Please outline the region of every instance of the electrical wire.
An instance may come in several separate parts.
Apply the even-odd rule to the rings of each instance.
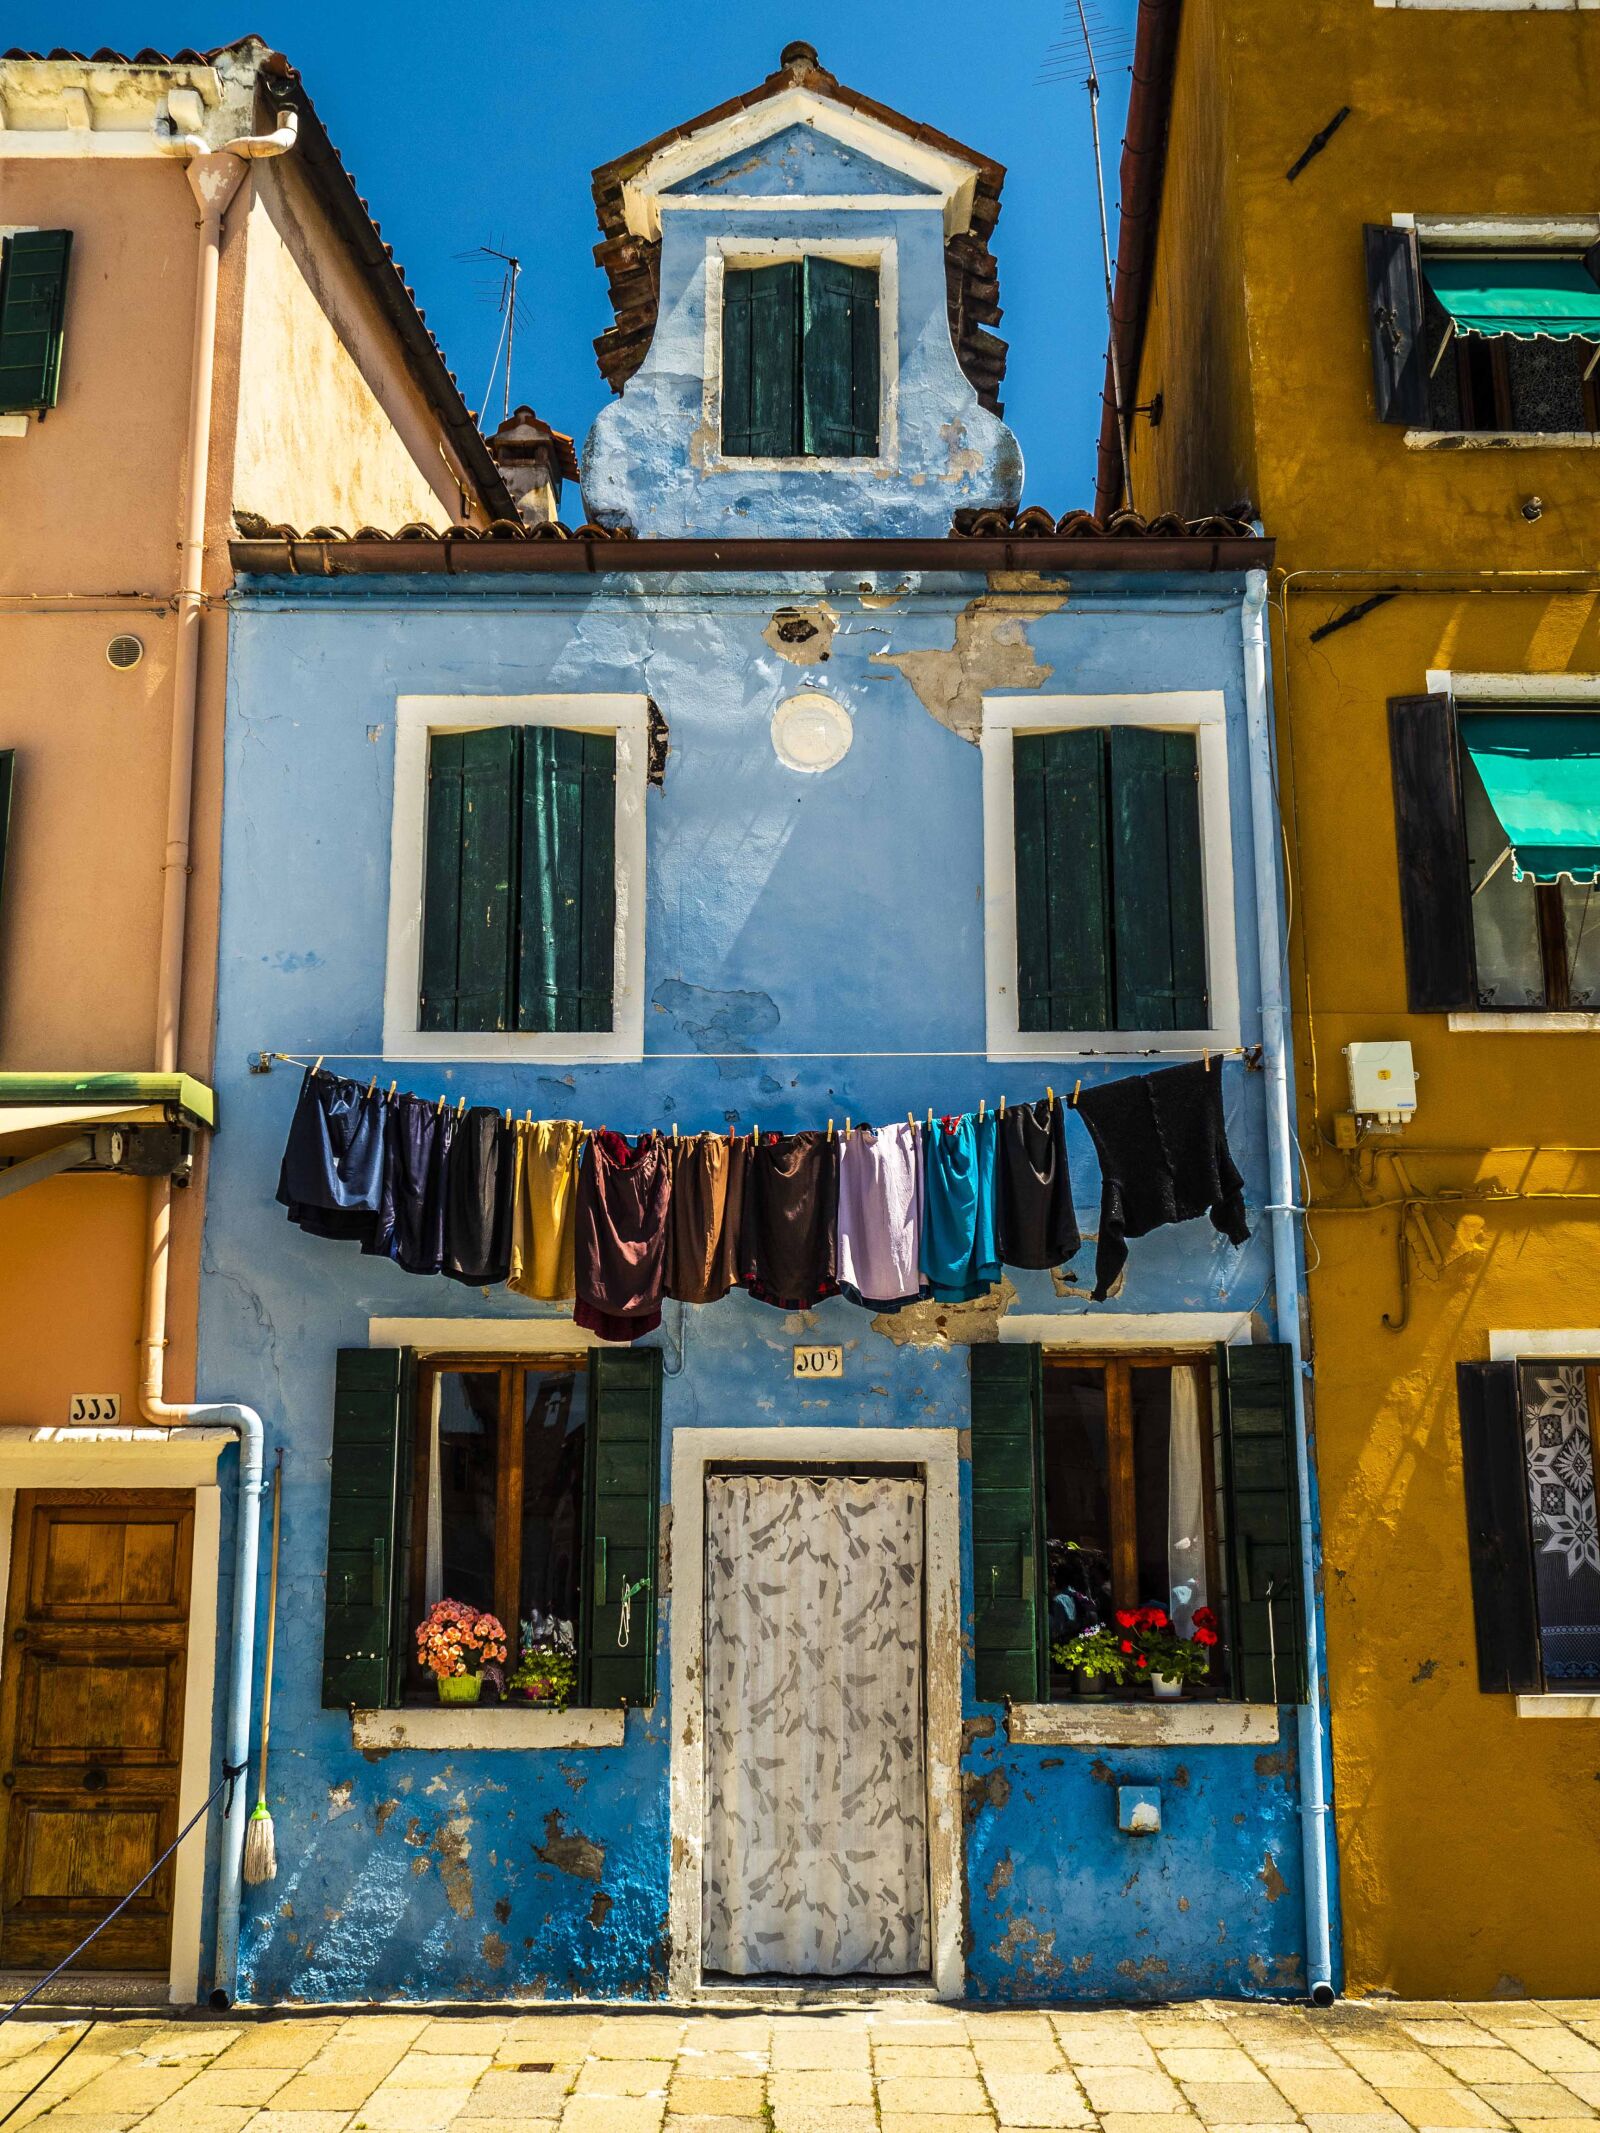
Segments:
[[[59,2057],[24,2094],[14,2100],[0,2117],[0,2127],[5,2124],[55,2075],[98,2024],[97,2018],[91,2018]]]

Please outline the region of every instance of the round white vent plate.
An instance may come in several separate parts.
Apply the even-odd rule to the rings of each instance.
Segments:
[[[853,723],[847,710],[833,699],[816,691],[805,691],[778,704],[771,721],[773,745],[780,761],[797,772],[818,773],[833,768],[849,750],[853,739]]]

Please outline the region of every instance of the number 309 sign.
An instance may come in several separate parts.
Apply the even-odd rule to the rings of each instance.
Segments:
[[[842,1378],[842,1346],[797,1346],[793,1351],[793,1375],[797,1378]]]

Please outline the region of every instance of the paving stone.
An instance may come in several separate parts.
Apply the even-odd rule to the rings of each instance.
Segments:
[[[1384,2105],[1379,2093],[1358,2073],[1350,2069],[1297,2069],[1275,2068],[1272,2075],[1276,2086],[1295,2108],[1297,2116],[1313,2110],[1320,2113],[1359,2114],[1383,2111]]]
[[[190,2062],[216,2056],[244,2033],[241,2025],[200,2023],[169,2026],[155,2030],[143,2040],[139,2048],[147,2059],[170,2063]]]
[[[668,2124],[667,2133],[767,2133],[768,2121],[764,2118],[692,2115],[673,2117]]]
[[[665,2095],[671,2071],[670,2062],[659,2059],[605,2059],[591,2058],[585,2061],[578,2075],[574,2093],[583,2096],[640,2097],[655,2094]]]
[[[1486,2046],[1492,2042],[1492,2035],[1467,2020],[1457,2017],[1440,2017],[1402,2022],[1400,2027],[1417,2042],[1431,2049],[1454,2047]]]
[[[226,2106],[236,2104],[247,2104],[257,2109],[264,2105],[295,2076],[290,2070],[280,2068],[218,2067],[212,2066],[195,2075],[179,2093],[199,2104]]]
[[[1034,2072],[1006,2074],[986,2070],[985,2083],[1000,2126],[1007,2128],[1088,2127],[1095,2124],[1078,2083],[1071,2075],[1063,2072],[1041,2074]]]
[[[1561,2070],[1556,2074],[1560,2084],[1588,2106],[1600,2106],[1600,2076],[1587,2073]]]
[[[674,2073],[668,2092],[668,2113],[671,2118],[686,2115],[741,2117],[759,2117],[762,2111],[765,2084],[759,2076],[740,2079],[703,2078],[678,2072]]]
[[[434,2018],[427,2021],[416,2038],[413,2050],[428,2054],[493,2055],[511,2024],[503,2018],[491,2017]]]
[[[1009,2011],[974,2009],[965,2014],[965,2026],[970,2040],[976,2043],[983,2039],[1037,2040],[1041,2038],[1053,2040],[1056,2032],[1047,2011]]]
[[[1078,2029],[1056,2017],[1058,2037],[1069,2063],[1076,2067],[1094,2067],[1118,2070],[1146,2069],[1154,2074],[1160,2071],[1154,2050],[1131,2024],[1120,2028]]]
[[[877,2081],[877,2096],[880,2113],[886,2118],[892,2113],[951,2116],[975,2115],[987,2122],[989,2118],[988,2099],[982,2084],[974,2077],[890,2076]]]
[[[191,2103],[185,2089],[149,2114],[136,2121],[141,2133],[201,2133],[238,2133],[255,2113],[250,2106],[218,2106]]]
[[[775,2072],[768,2078],[767,2089],[775,2114],[790,2116],[807,2108],[871,2107],[873,2099],[872,2075],[864,2068],[822,2069],[799,2072]]]
[[[1374,2086],[1390,2084],[1412,2088],[1424,2086],[1452,2087],[1456,2085],[1455,2078],[1435,2057],[1423,2052],[1346,2046],[1342,2054],[1355,2072]]]
[[[1406,2122],[1398,2113],[1385,2109],[1361,2114],[1308,2112],[1302,2113],[1302,2121],[1310,2133],[1405,2133]]]
[[[212,2063],[213,2067],[259,2066],[290,2068],[302,2067],[337,2034],[343,2023],[337,2021],[270,2020],[251,2026]]]
[[[976,2079],[978,2070],[977,2063],[969,2046],[931,2045],[908,2046],[893,2044],[875,2043],[873,2050],[873,2067],[879,2079],[900,2077],[923,2078],[942,2077]]]
[[[282,2112],[267,2110],[258,2113],[246,2122],[243,2133],[343,2133],[351,2123],[352,2114],[343,2112]]]
[[[782,2107],[774,2105],[772,2122],[775,2133],[876,2133],[878,2121],[876,2109],[871,2105],[820,2105],[795,2101]]]
[[[759,2078],[767,2068],[768,2054],[765,2049],[744,2051],[702,2051],[685,2048],[674,2063],[679,2074],[708,2079]]]
[[[665,2110],[665,2097],[633,2098],[574,2096],[566,2101],[559,2124],[562,2133],[659,2133]]]
[[[492,2069],[478,2082],[460,2116],[464,2121],[486,2118],[556,2118],[571,2082],[570,2072],[564,2069],[546,2074],[527,2074]]]
[[[1524,2018],[1485,2025],[1539,2069],[1546,2072],[1600,2073],[1600,2047],[1549,2018],[1534,2022]]]
[[[1147,2114],[1110,2111],[1101,2115],[1100,2122],[1102,2133],[1205,2133],[1198,2118],[1181,2114]]]
[[[1175,2079],[1182,2081],[1220,2082],[1260,2080],[1265,2079],[1246,2053],[1230,2042],[1219,2046],[1158,2046],[1158,2056],[1163,2069]]]
[[[1502,2123],[1492,2108],[1470,2089],[1453,2085],[1427,2085],[1413,2086],[1385,2083],[1380,2090],[1385,2102],[1400,2113],[1413,2126],[1494,2128]]]
[[[624,2060],[671,2059],[677,2055],[684,2026],[683,2021],[641,2016],[605,2019],[590,2037],[588,2048],[590,2057]]]
[[[1058,2044],[1047,2032],[1044,2038],[1035,2040],[1002,2036],[995,2038],[987,2030],[974,2039],[972,2050],[981,2072],[987,2077],[995,2075],[1040,2075],[1064,2069],[1065,2062]]]
[[[1078,2063],[1069,2041],[1066,2055],[1073,2062],[1089,2101],[1096,2112],[1162,2113],[1186,2111],[1190,2107],[1176,2084],[1164,2072]]]
[[[773,2072],[836,2069],[866,2069],[870,2063],[871,2042],[866,2031],[850,2032],[794,2032],[780,2026],[773,2033],[770,2062]]]
[[[468,2102],[471,2091],[459,2088],[420,2087],[380,2089],[352,2114],[350,2122],[352,2129],[368,2128],[368,2133],[434,2133],[451,2124]]]
[[[1474,2082],[1475,2091],[1500,2115],[1507,2118],[1593,2118],[1593,2112],[1585,2110],[1581,2101],[1568,2085],[1551,2081],[1528,2080],[1521,2082]]]
[[[70,2099],[75,2114],[93,2111],[151,2111],[184,2085],[192,2070],[159,2068],[124,2062],[99,2073]]]
[[[352,2111],[364,2104],[379,2086],[384,2076],[382,2069],[368,2076],[348,2072],[320,2074],[308,2070],[291,2076],[275,2091],[271,2101],[280,2110],[303,2111]]]
[[[979,2114],[937,2112],[929,2114],[884,2111],[879,2122],[883,2133],[993,2133],[994,2119],[986,2112]]]
[[[1196,2114],[1209,2126],[1222,2123],[1245,2125],[1280,2124],[1295,2116],[1301,2106],[1287,2104],[1277,2088],[1259,2076],[1252,2082],[1183,2082],[1182,2088]]]

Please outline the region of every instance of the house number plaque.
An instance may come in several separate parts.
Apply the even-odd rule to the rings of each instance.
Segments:
[[[117,1423],[120,1418],[120,1395],[83,1395],[69,1396],[69,1424],[104,1423]]]
[[[842,1346],[797,1346],[793,1351],[793,1375],[797,1378],[842,1378]]]

